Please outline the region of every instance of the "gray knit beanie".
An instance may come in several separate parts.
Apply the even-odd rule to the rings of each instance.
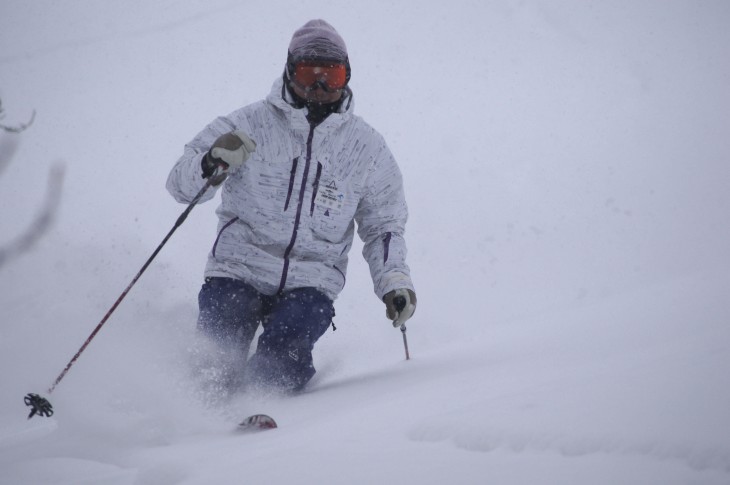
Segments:
[[[302,60],[324,60],[342,62],[346,62],[348,59],[347,49],[344,41],[335,29],[330,24],[323,20],[319,19],[315,19],[308,22],[293,34],[289,47],[289,53],[290,61],[295,62]]]

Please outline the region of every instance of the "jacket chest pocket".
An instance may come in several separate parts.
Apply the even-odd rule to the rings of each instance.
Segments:
[[[312,229],[317,236],[330,242],[337,243],[344,240],[353,221],[358,202],[358,198],[356,193],[345,190],[344,183],[333,181],[329,182],[325,180],[318,188],[311,211],[312,223]]]
[[[331,243],[340,243],[344,241],[348,232],[348,228],[353,225],[352,217],[348,220],[339,216],[333,217],[331,213],[328,217],[325,212],[318,215],[315,209],[312,224],[312,230],[316,238],[325,240]]]

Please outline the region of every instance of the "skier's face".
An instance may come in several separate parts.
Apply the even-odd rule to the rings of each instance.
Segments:
[[[297,95],[309,103],[329,104],[339,100],[348,81],[348,71],[346,63],[318,60],[302,60],[290,67],[291,85]]]
[[[311,102],[323,104],[327,104],[336,102],[341,98],[342,94],[341,90],[331,92],[324,90],[321,85],[316,85],[312,88],[304,89],[295,83],[290,83],[296,95],[308,102]]]

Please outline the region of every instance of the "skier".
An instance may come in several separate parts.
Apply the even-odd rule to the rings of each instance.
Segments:
[[[178,202],[189,203],[209,178],[212,185],[222,189],[218,228],[209,256],[199,300],[198,328],[224,348],[245,357],[259,325],[264,325],[255,352],[245,366],[245,384],[291,391],[301,390],[315,373],[312,357],[313,344],[325,333],[335,315],[333,301],[345,285],[348,259],[355,227],[364,243],[363,254],[369,265],[376,295],[385,303],[387,316],[396,328],[404,324],[415,312],[416,296],[406,261],[405,227],[407,210],[400,171],[382,136],[353,112],[353,94],[348,85],[351,73],[346,44],[336,30],[324,20],[312,20],[293,33],[283,76],[276,80],[267,98],[212,121],[189,143],[169,175],[166,187]],[[214,191],[209,189],[201,201],[212,199]],[[243,365],[236,372],[243,376]]]

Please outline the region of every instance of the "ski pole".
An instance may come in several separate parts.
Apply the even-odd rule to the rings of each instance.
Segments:
[[[185,220],[194,207],[200,200],[211,185],[217,185],[227,178],[226,172],[209,177],[205,184],[192,200],[185,210],[178,218],[172,228],[134,277],[130,283],[107,312],[83,344],[55,380],[48,390],[48,394],[52,393],[99,331],[129,292],[175,231]],[[53,411],[52,406],[47,399],[37,394],[30,393],[25,396],[24,401],[31,409],[28,419],[32,418],[36,414],[47,417],[53,416]]]
[[[395,308],[399,315],[405,308],[407,304],[407,300],[402,296],[397,296],[393,301]],[[408,347],[406,333],[406,327],[405,323],[400,325],[400,329],[402,333],[405,352],[406,360],[410,360],[409,350]]]
[[[406,327],[404,323],[400,328],[402,333],[405,352],[406,360],[410,360],[410,358],[407,340],[406,333]]]

